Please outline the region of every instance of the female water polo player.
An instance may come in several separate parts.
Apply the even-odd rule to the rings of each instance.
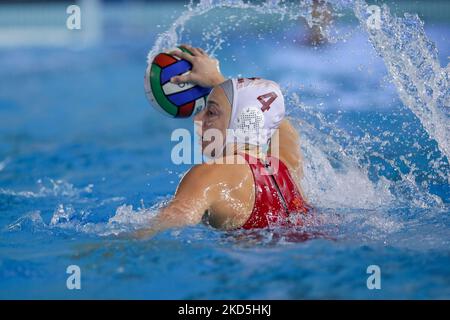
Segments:
[[[202,49],[184,45],[193,55],[180,51],[170,53],[193,64],[190,74],[173,77],[170,82],[178,84],[189,82],[205,87],[213,87],[207,101],[206,107],[195,116],[194,120],[198,126],[203,152],[212,161],[194,166],[183,177],[172,200],[152,221],[149,227],[137,232],[138,237],[147,237],[162,230],[196,224],[205,221],[215,228],[226,230],[263,228],[275,225],[286,226],[301,225],[303,215],[308,214],[309,208],[304,200],[299,183],[302,176],[302,158],[300,152],[298,133],[284,117],[285,113],[284,99],[278,85],[272,81],[255,78],[249,79],[225,79],[217,67],[217,60],[210,58]]]

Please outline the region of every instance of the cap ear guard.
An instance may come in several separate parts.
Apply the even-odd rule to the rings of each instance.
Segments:
[[[233,83],[232,79],[228,79],[220,84],[218,86],[222,88],[228,101],[229,102],[231,107],[233,107],[233,98],[234,94]]]

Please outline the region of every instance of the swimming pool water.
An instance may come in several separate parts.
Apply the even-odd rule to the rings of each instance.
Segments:
[[[345,40],[316,49],[291,41],[298,36],[290,26],[289,31],[274,29],[272,37],[286,40],[275,46],[270,42],[239,39],[239,29],[230,32],[236,41],[228,40],[217,53],[225,76],[263,76],[280,82],[287,90],[289,114],[302,134],[302,148],[305,154],[305,192],[317,208],[316,217],[300,230],[280,230],[221,232],[204,225],[165,232],[147,241],[116,239],[111,235],[144,224],[173,194],[181,175],[190,167],[174,165],[170,159],[172,130],[182,127],[192,130],[191,120],[175,120],[163,117],[148,105],[143,90],[143,75],[146,55],[161,29],[150,29],[145,39],[140,38],[143,32],[110,25],[99,45],[82,49],[45,47],[0,49],[0,298],[78,298],[227,299],[374,298],[450,298],[449,164],[421,123],[400,100],[394,85],[390,82],[382,59],[376,55],[363,30],[349,22],[341,27],[350,33]],[[426,32],[439,49],[440,65],[445,65],[449,48],[449,24],[440,22],[426,27]],[[68,290],[66,269],[70,264],[81,267],[82,290]],[[368,265],[378,265],[381,269],[381,290],[369,290],[366,285]],[[193,28],[186,31],[184,41],[209,43]]]

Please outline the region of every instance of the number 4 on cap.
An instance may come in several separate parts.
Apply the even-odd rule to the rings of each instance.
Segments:
[[[261,110],[264,112],[270,109],[271,104],[273,103],[278,96],[277,95],[275,92],[271,92],[266,94],[265,94],[257,97],[258,101],[262,104]]]

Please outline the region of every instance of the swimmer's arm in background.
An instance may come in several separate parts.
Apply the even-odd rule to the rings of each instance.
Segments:
[[[196,84],[203,87],[213,87],[220,84],[226,80],[224,76],[221,73],[219,67],[219,61],[211,57],[201,48],[195,48],[189,45],[180,45],[188,50],[193,54],[180,51],[176,51],[170,52],[170,54],[189,61],[192,65],[192,69],[190,73],[186,75],[176,76],[171,78],[171,82],[178,84],[179,83],[184,83],[188,82]]]
[[[177,189],[175,196],[166,207],[162,209],[152,221],[149,227],[139,230],[132,236],[141,239],[149,238],[159,232],[169,229],[193,225],[200,223],[206,210],[208,210],[213,200],[210,188],[210,169],[208,165],[204,164],[192,167],[183,177]]]

